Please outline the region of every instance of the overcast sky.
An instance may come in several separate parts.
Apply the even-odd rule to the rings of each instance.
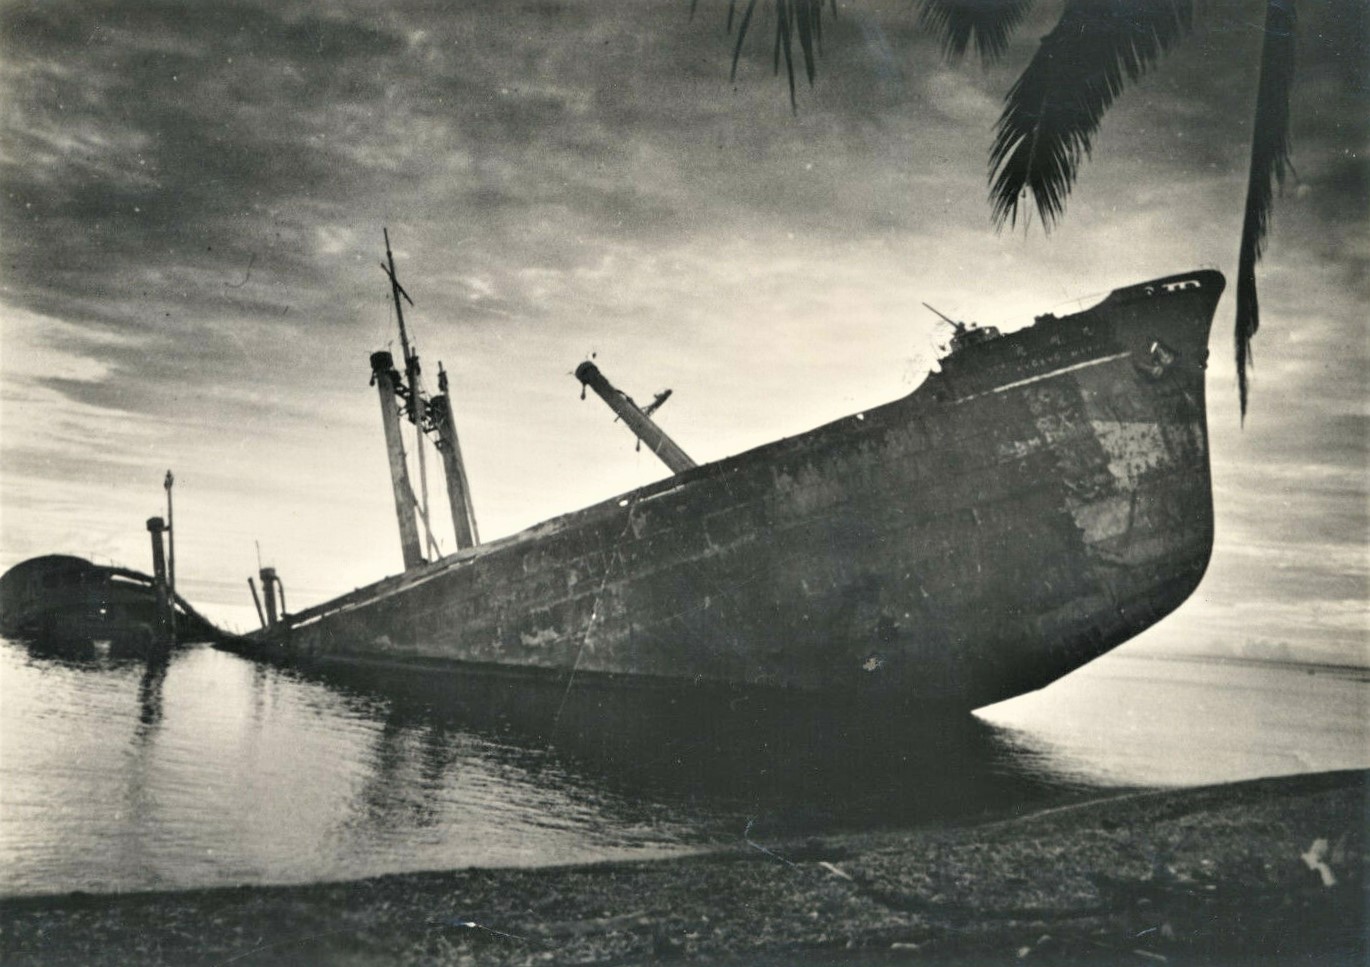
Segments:
[[[432,387],[440,359],[449,371],[482,537],[493,538],[665,475],[595,398],[580,403],[572,369],[592,352],[609,379],[640,399],[673,387],[659,421],[701,463],[908,393],[931,367],[941,333],[921,304],[1009,329],[1122,285],[1206,265],[1234,276],[1263,3],[1213,0],[1187,43],[1114,106],[1057,231],[993,232],[986,200],[986,155],[1002,98],[1056,10],[1044,2],[1000,67],[944,64],[907,1],[845,3],[827,29],[818,83],[791,113],[762,24],[731,85],[723,0],[702,0],[692,23],[686,2],[213,2],[49,0],[0,4],[3,392],[0,414],[0,567],[58,550],[149,568],[145,518],[163,511],[162,473],[175,469],[179,589],[212,617],[246,628],[254,622],[245,580],[261,557],[281,570],[294,610],[400,569],[399,549],[368,355],[395,340],[380,230],[389,227],[401,276],[417,304],[408,317]],[[1232,295],[1220,305],[1209,375],[1218,545],[1206,582],[1181,612],[1128,647],[1226,652],[1284,643],[1313,660],[1370,662],[1365,635],[1367,504],[1367,77],[1363,4],[1307,4],[1302,27],[1292,182],[1279,200],[1261,282],[1263,316],[1248,426],[1239,428],[1230,345]]]

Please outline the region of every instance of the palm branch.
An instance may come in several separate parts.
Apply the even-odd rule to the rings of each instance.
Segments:
[[[917,25],[927,32],[940,37],[944,56],[953,62],[963,57],[973,38],[977,52],[984,63],[993,63],[1005,54],[1012,35],[1031,9],[1033,0],[923,0]]]
[[[922,0],[918,22],[919,27],[941,38],[944,55],[954,61],[962,57],[973,39],[978,54],[986,64],[998,60],[1007,49],[1010,37],[1031,9],[1033,0]],[[796,108],[796,93],[793,42],[797,35],[800,44],[802,61],[809,84],[813,84],[816,76],[817,56],[821,51],[824,0],[770,0],[775,13],[773,69],[778,76],[782,55],[785,63],[792,111]],[[735,80],[742,47],[752,22],[759,0],[748,0],[742,13],[734,46],[730,79]],[[727,30],[731,34],[737,13],[737,0],[730,0],[727,15]],[[827,0],[831,17],[837,16],[837,0]],[[691,0],[690,17],[696,13],[698,0]]]
[[[1248,184],[1240,245],[1236,292],[1235,350],[1241,417],[1245,418],[1248,399],[1247,367],[1252,363],[1251,340],[1259,327],[1259,310],[1254,267],[1261,256],[1268,231],[1275,183],[1282,185],[1289,167],[1289,104],[1294,74],[1296,13],[1293,0],[1268,0],[1252,140]]]
[[[990,151],[990,201],[995,227],[1016,226],[1030,193],[1045,231],[1064,214],[1066,200],[1105,113],[1128,82],[1137,81],[1191,30],[1194,0],[1066,0],[1061,16],[1007,96]],[[1289,167],[1289,104],[1295,60],[1296,0],[1268,0],[1237,278],[1235,348],[1241,414],[1244,421],[1248,400],[1248,368],[1252,365],[1251,340],[1260,325],[1255,270],[1267,238],[1275,184],[1282,185]],[[940,37],[945,57],[960,60],[973,43],[983,62],[998,60],[1031,8],[1032,0],[921,0],[918,27]],[[789,84],[791,107],[795,108],[793,37],[798,34],[808,81],[814,83],[816,51],[821,41],[822,0],[769,0],[776,15],[774,68],[777,75],[783,53]],[[731,77],[735,80],[741,49],[759,0],[747,0],[734,48]],[[728,31],[732,30],[738,0],[729,0]],[[837,0],[830,0],[833,17]]]
[[[1193,0],[1133,0],[1123,3],[1100,0],[1067,0],[1058,24],[1044,39],[1027,68],[1011,88],[996,128],[990,156],[992,217],[997,227],[1017,224],[1020,206],[1030,192],[1044,228],[1048,230],[1062,214],[1081,161],[1088,156],[1102,117],[1128,81],[1137,81],[1191,28]]]
[[[795,36],[799,41],[803,64],[809,84],[813,85],[816,74],[816,62],[821,46],[824,0],[772,0],[776,21],[773,58],[775,74],[779,74],[782,52],[785,64],[792,110],[797,110],[793,47]],[[742,46],[751,24],[759,0],[749,0],[742,15],[734,48],[730,78],[735,80]],[[731,32],[736,6],[735,0],[730,0],[728,15],[728,28]],[[836,16],[836,0],[830,0],[832,16]],[[691,13],[695,10],[692,2]]]

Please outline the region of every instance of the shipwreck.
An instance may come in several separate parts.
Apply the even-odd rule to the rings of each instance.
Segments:
[[[86,651],[103,643],[114,654],[142,654],[187,643],[220,640],[225,635],[180,596],[167,589],[164,578],[124,567],[97,564],[78,556],[54,554],[24,560],[0,576],[0,636],[56,651]]]
[[[674,473],[668,478],[497,540],[480,543],[445,378],[431,397],[422,390],[418,355],[409,344],[392,257],[387,265],[401,331],[403,372],[388,351],[370,356],[392,473],[404,571],[322,604],[289,614],[272,599],[264,628],[230,646],[255,656],[362,675],[407,672],[457,696],[498,686],[565,699],[569,692],[635,693],[650,703],[695,695],[935,713],[962,712],[1040,688],[1133,637],[1177,608],[1200,584],[1214,544],[1205,401],[1207,334],[1225,279],[1206,269],[1119,288],[1091,308],[1007,333],[960,324],[939,369],[902,399],[721,460],[698,465],[650,419],[654,405],[641,409],[588,362],[575,372]],[[402,438],[406,422],[437,442],[459,550],[438,558],[422,500],[414,491]]]

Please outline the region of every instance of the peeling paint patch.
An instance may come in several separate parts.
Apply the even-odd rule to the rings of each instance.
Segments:
[[[1092,420],[1092,425],[1096,436],[1108,457],[1108,468],[1111,475],[1128,489],[1135,487],[1139,479],[1148,472],[1169,463],[1169,457],[1166,442],[1159,426],[1153,421],[1108,421]]]
[[[541,628],[532,633],[520,633],[521,643],[526,647],[541,647],[559,639],[561,635],[555,630],[550,628]]]

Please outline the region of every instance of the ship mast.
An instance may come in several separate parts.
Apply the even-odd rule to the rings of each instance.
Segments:
[[[967,330],[967,325],[951,318],[924,301],[922,305],[952,326],[957,334],[964,334]]]
[[[371,353],[372,385],[377,388],[380,405],[394,500],[401,541],[404,566],[406,570],[424,562],[415,515],[415,501],[409,477],[402,436],[400,409],[396,399],[405,399],[407,390],[399,373],[395,370],[393,357],[387,350]]]
[[[641,443],[646,442],[649,450],[665,463],[677,475],[698,465],[667,434],[650,419],[650,415],[664,403],[671,394],[669,389],[657,395],[654,401],[643,410],[627,394],[613,386],[593,362],[584,361],[573,372],[582,385],[582,400],[586,387],[593,389],[635,435]]]
[[[388,264],[382,266],[390,281],[405,364],[406,379],[409,391],[410,418],[415,426],[415,445],[418,461],[420,496],[418,504],[419,513],[424,525],[428,548],[435,558],[440,555],[429,521],[429,505],[424,440],[425,400],[421,390],[421,368],[419,358],[409,341],[402,308],[401,297],[413,307],[413,301],[398,281],[387,229],[383,228]]]
[[[426,546],[434,558],[441,556],[430,523],[424,435],[434,433],[434,444],[443,458],[449,501],[458,549],[474,546],[479,540],[447,388],[447,378],[440,365],[439,382],[440,394],[429,400],[422,390],[420,357],[410,341],[403,313],[403,303],[415,304],[398,279],[388,231],[383,229],[387,260],[380,265],[390,281],[403,354],[405,374],[400,376],[388,351],[372,354],[372,381],[379,389],[406,570],[423,561],[414,515],[416,510],[425,530]],[[400,412],[415,425],[420,497],[415,497],[409,478],[400,429]]]
[[[452,409],[448,376],[439,360],[439,394],[430,401],[428,409],[431,424],[438,436],[436,445],[443,459],[451,515],[458,549],[474,546],[480,542],[478,531]]]

